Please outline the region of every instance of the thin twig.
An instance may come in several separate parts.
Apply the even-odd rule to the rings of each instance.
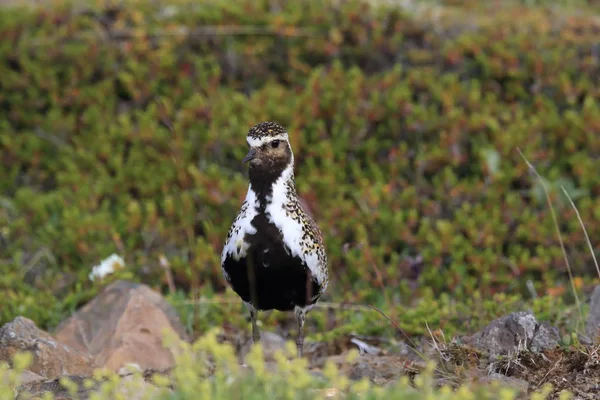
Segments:
[[[438,353],[441,359],[445,361],[449,361],[449,359],[446,355],[445,357],[439,346],[435,337],[429,327],[427,322],[425,322],[426,327],[431,338],[434,347]]]
[[[413,346],[413,350],[424,360],[426,359],[425,355],[421,352],[419,351],[417,346],[397,323],[380,309],[374,306],[370,305],[368,307],[374,310],[387,319],[398,331],[402,333],[409,343]]]
[[[173,275],[171,270],[169,261],[168,260],[165,256],[161,254],[159,257],[159,261],[161,266],[162,266],[165,271],[165,275],[169,289],[170,293],[172,294],[176,293],[176,287],[174,281]]]
[[[550,368],[541,380],[537,385],[537,387],[540,387],[546,380],[550,373],[554,371],[559,365],[562,360],[562,355],[559,360]]]
[[[450,380],[454,379],[455,383],[459,383],[459,378],[455,372],[454,374],[447,368],[447,364],[452,358],[444,354],[439,346],[438,341],[433,334],[433,333],[429,327],[427,322],[425,322],[426,327],[431,338],[433,343],[434,347],[438,353],[440,358],[443,362],[437,364],[440,366],[436,366],[436,371],[446,377],[446,379]],[[444,339],[444,345],[446,345],[445,335],[444,337],[443,331],[440,330],[441,334]]]
[[[317,303],[316,302],[315,307],[319,308],[330,309],[344,309],[360,311],[370,311],[372,307],[365,305],[348,303],[344,303],[326,302],[321,301]]]
[[[568,199],[573,209],[574,209],[580,224],[585,235],[586,241],[593,259],[599,278],[600,276],[600,268],[597,260],[595,254],[594,250],[589,237],[583,221],[577,208],[570,196],[563,186],[561,184],[561,188],[565,195]]]
[[[165,101],[164,100],[161,96],[156,96],[155,100],[159,105],[159,106],[163,108],[164,114],[160,116],[160,122],[164,124],[171,134],[175,135],[175,130],[172,122],[170,118],[168,117],[167,112],[168,108]]]
[[[578,294],[575,286],[571,267],[562,238],[558,222],[550,196],[545,184],[542,178],[535,168],[523,154],[518,146],[517,150],[529,168],[531,169],[538,179],[544,191],[551,213],[563,255],[569,277],[570,282],[580,316],[580,323],[583,324],[584,319]]]
[[[384,298],[387,306],[390,308],[392,307],[391,301],[387,292],[386,287],[384,283],[383,276],[374,259],[370,250],[368,242],[364,247],[363,253],[368,262],[370,262],[372,266],[376,276],[377,282],[380,288]]]
[[[510,267],[513,272],[516,276],[520,275],[521,273],[517,265],[507,257],[503,256],[501,256],[500,259],[500,261]]]

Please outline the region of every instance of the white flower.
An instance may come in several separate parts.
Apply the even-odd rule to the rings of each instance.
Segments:
[[[102,261],[100,264],[93,267],[92,271],[89,275],[89,279],[93,281],[97,278],[101,279],[108,275],[113,273],[117,270],[123,268],[125,265],[123,258],[116,254],[112,254],[112,255]]]

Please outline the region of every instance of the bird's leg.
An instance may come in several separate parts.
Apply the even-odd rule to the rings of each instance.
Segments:
[[[298,325],[298,332],[296,340],[297,350],[299,359],[303,354],[304,332],[304,327],[306,312],[305,308],[297,307],[294,309]]]
[[[257,344],[260,340],[260,334],[257,322],[257,319],[258,311],[253,308],[250,311],[251,320],[252,326],[252,332],[253,342]]]
[[[254,269],[254,260],[252,254],[249,254],[247,261],[247,269],[250,294],[251,299],[246,305],[250,312],[251,319],[252,325],[252,335],[254,344],[260,342],[260,334],[257,323],[257,317],[258,313],[257,309],[252,304],[258,304],[257,290],[256,283],[256,277]]]
[[[257,312],[255,312],[251,314],[252,324],[252,330],[253,342],[257,344],[260,340],[260,334],[259,329],[257,323]]]
[[[259,329],[257,324],[258,310],[250,303],[245,303],[246,306],[249,311],[251,320],[252,328],[252,334],[253,342],[256,343],[260,341],[260,334]]]
[[[303,326],[304,325],[299,323],[298,333],[296,341],[297,349],[297,353],[299,358],[302,358],[303,354],[304,333],[303,330],[304,330]]]

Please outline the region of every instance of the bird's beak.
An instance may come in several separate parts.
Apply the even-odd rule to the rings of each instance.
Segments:
[[[255,148],[250,148],[250,149],[246,156],[243,158],[242,163],[245,163],[255,158],[257,152]]]

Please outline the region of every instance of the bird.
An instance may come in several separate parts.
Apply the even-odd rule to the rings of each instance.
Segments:
[[[317,225],[302,207],[295,188],[294,167],[294,157],[287,130],[278,123],[269,121],[256,124],[249,129],[246,139],[249,149],[241,163],[248,163],[248,190],[240,209],[229,230],[221,254],[221,264],[223,276],[233,290],[242,300],[249,312],[252,328],[252,338],[254,343],[260,342],[260,334],[257,323],[258,312],[267,310],[294,311],[298,327],[296,342],[298,358],[303,356],[304,328],[306,316],[326,290],[329,283],[327,259],[322,233]]]

